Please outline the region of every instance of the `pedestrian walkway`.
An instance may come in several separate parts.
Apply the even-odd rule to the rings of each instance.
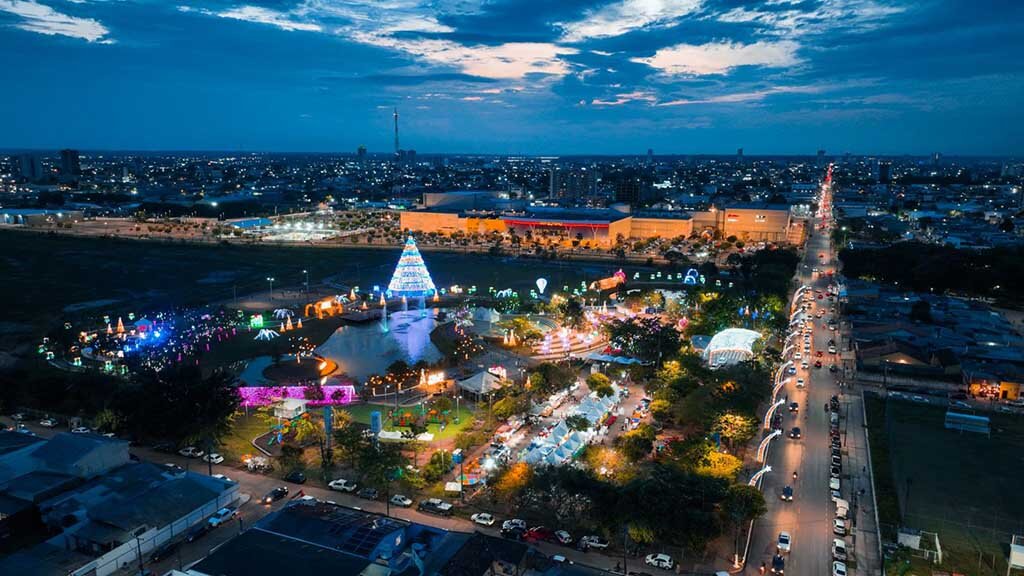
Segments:
[[[863,398],[860,393],[846,393],[841,396],[841,404],[844,408],[847,421],[847,459],[849,463],[850,501],[853,525],[852,531],[854,555],[858,574],[875,574],[877,568],[881,566],[879,547],[879,537],[876,515],[864,414]]]

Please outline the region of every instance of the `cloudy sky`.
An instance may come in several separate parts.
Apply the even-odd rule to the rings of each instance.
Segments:
[[[731,153],[741,146],[750,154],[831,152],[874,153],[1021,154],[1024,140],[1024,0],[0,0],[0,109],[4,110],[0,147],[187,150],[351,151],[361,144],[381,153],[391,149],[391,109],[399,108],[403,146],[423,152],[473,152],[527,154],[634,153]]]

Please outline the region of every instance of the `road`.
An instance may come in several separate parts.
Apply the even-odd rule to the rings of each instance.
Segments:
[[[801,353],[802,359],[793,359],[798,372],[789,378],[780,394],[800,406],[795,414],[782,407],[784,435],[773,442],[767,461],[774,470],[765,475],[762,485],[768,508],[767,514],[755,523],[745,569],[746,574],[758,574],[762,562],[770,569],[779,533],[786,530],[792,536],[791,551],[785,555],[785,574],[798,576],[831,575],[834,508],[829,491],[831,455],[829,436],[830,415],[825,408],[834,394],[840,396],[842,455],[841,493],[851,504],[852,533],[844,538],[854,559],[848,565],[851,574],[877,574],[879,569],[870,484],[867,474],[867,454],[860,395],[855,396],[839,385],[837,378],[842,372],[830,373],[828,366],[839,359],[828,352],[828,341],[839,339],[836,332],[827,328],[827,319],[834,318],[838,322],[838,308],[832,313],[827,288],[838,264],[831,240],[830,189],[825,185],[819,202],[823,212],[814,221],[797,274],[798,282],[822,293],[821,300],[815,293],[810,315],[813,320],[809,358],[800,335],[794,337],[796,351]],[[794,488],[793,502],[783,502],[779,497],[786,485]],[[802,438],[792,440],[788,434],[793,426],[801,427]],[[799,377],[808,384],[802,389],[795,386]],[[814,362],[820,358],[823,367],[815,369]],[[809,368],[801,368],[801,360],[808,360]],[[817,318],[818,310],[823,310],[822,318]],[[816,229],[823,222],[826,229]]]

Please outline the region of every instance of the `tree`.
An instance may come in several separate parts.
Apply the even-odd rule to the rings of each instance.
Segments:
[[[282,468],[289,469],[297,468],[301,464],[303,451],[300,447],[290,444],[282,444],[279,458]]]
[[[528,397],[524,394],[510,395],[495,402],[491,409],[494,416],[500,419],[507,419],[515,415],[525,413],[529,408],[529,402]]]
[[[307,413],[297,420],[293,422],[292,429],[294,432],[294,439],[300,446],[309,445],[315,445],[319,452],[321,463],[321,468],[324,472],[326,476],[330,471],[333,464],[333,451],[328,448],[328,436],[323,422],[314,419]]]
[[[730,486],[726,492],[722,505],[723,519],[724,523],[733,527],[735,531],[735,542],[737,554],[739,549],[739,537],[742,526],[765,514],[767,509],[763,494],[758,488],[744,484],[735,484]]]
[[[165,369],[159,372],[149,371],[140,374],[133,389],[127,390],[122,400],[127,404],[119,410],[126,418],[126,426],[137,438],[159,438],[181,443],[197,444],[209,448],[218,446],[231,430],[234,416],[240,404],[236,377],[228,372],[217,369],[205,379],[197,366],[185,366],[176,368]]]
[[[431,482],[437,482],[451,469],[452,463],[452,456],[448,451],[444,450],[434,451],[423,470],[423,476],[426,481]]]
[[[565,423],[570,430],[579,431],[583,431],[590,428],[590,423],[587,418],[578,414],[565,417]]]
[[[734,449],[737,444],[742,444],[753,438],[757,428],[757,422],[751,417],[731,412],[727,412],[719,415],[716,419],[712,429],[714,432],[718,432],[721,436],[728,439],[729,446]]]
[[[533,470],[531,466],[524,462],[516,462],[507,468],[496,480],[493,484],[495,495],[502,500],[509,500],[527,487],[533,479]]]
[[[672,420],[672,405],[667,399],[655,398],[650,405],[650,411],[653,418],[658,421],[665,422]]]
[[[565,326],[573,328],[580,328],[585,322],[584,308],[580,300],[576,298],[569,298],[557,306],[557,313],[561,323]]]
[[[657,434],[650,425],[642,424],[635,430],[628,432],[617,439],[617,447],[627,459],[633,462],[638,462],[646,458],[650,453],[653,448],[653,441]]]
[[[538,365],[529,378],[530,390],[531,393],[542,397],[556,393],[566,389],[575,381],[575,372],[567,366],[549,362],[545,362]]]
[[[593,373],[587,377],[586,381],[589,388],[592,392],[596,393],[598,397],[606,397],[611,396],[614,392],[609,378],[604,373]]]

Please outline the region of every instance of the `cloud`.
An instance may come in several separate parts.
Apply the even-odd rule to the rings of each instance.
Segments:
[[[237,7],[214,13],[218,17],[244,21],[275,26],[285,31],[299,31],[318,32],[322,30],[321,26],[315,23],[296,20],[292,14],[277,11],[262,7],[247,5]]]
[[[799,45],[792,41],[785,40],[776,42],[761,41],[750,44],[743,44],[727,41],[712,42],[700,45],[682,44],[660,49],[651,57],[631,59],[635,62],[646,64],[669,75],[699,75],[724,74],[739,66],[788,67],[801,62],[796,55]]]
[[[824,2],[809,10],[800,2],[776,2],[765,4],[773,9],[763,10],[740,7],[735,8],[718,16],[719,21],[729,23],[752,23],[760,26],[762,33],[789,37],[833,32],[838,29],[854,32],[863,32],[875,29],[885,25],[890,17],[905,11],[905,7],[888,5],[875,0],[833,0],[829,2]]]
[[[24,20],[14,26],[23,30],[48,35],[58,35],[87,40],[88,42],[113,43],[111,39],[107,38],[109,30],[97,20],[72,16],[58,12],[49,6],[41,4],[33,0],[0,0],[0,12],[7,12],[20,17]]]
[[[435,64],[455,67],[465,74],[492,79],[520,79],[532,74],[563,76],[569,72],[569,65],[560,57],[578,53],[576,49],[548,43],[517,42],[494,45],[467,46],[452,41],[439,39],[401,39],[386,35],[368,34],[357,34],[352,38],[362,43],[398,50],[423,59]]]
[[[653,103],[658,100],[654,93],[647,91],[635,91],[633,92],[616,94],[614,100],[595,99],[591,101],[591,105],[596,106],[617,106],[636,101],[641,101],[649,103]]]
[[[762,101],[769,96],[780,94],[810,94],[821,93],[836,87],[835,85],[821,85],[791,86],[779,86],[756,90],[717,95],[700,98],[684,98],[660,102],[655,105],[661,107],[669,107],[708,104],[722,104],[756,102]]]
[[[572,22],[563,22],[558,24],[563,30],[562,41],[572,43],[593,39],[615,37],[643,28],[668,26],[676,22],[682,17],[694,13],[701,5],[703,0],[619,0],[596,10],[590,11],[580,20]]]

